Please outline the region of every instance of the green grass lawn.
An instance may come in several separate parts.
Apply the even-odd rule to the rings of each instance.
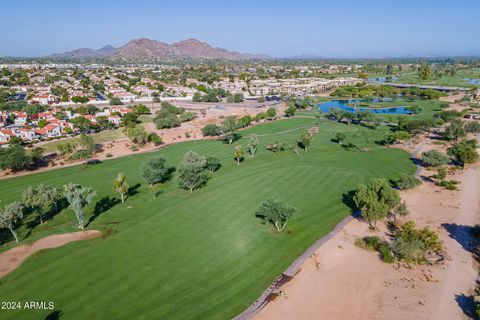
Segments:
[[[478,88],[480,85],[471,84],[464,78],[480,79],[480,68],[467,68],[463,69],[458,69],[454,77],[443,74],[439,79],[435,79],[433,72],[429,80],[423,80],[419,77],[417,72],[402,72],[394,82],[400,83],[413,84],[438,85],[445,86],[468,87],[474,88]],[[375,74],[368,77],[385,77],[387,74]]]
[[[144,114],[142,115],[141,115],[136,119],[139,121],[143,123],[152,123],[154,120],[154,115]]]
[[[94,139],[95,143],[103,143],[121,139],[126,137],[122,131],[122,128],[117,128],[119,129],[107,130],[96,133],[91,134],[92,138]],[[71,142],[78,142],[79,138],[75,137],[75,138],[64,139],[60,140],[56,140],[40,145],[44,149],[46,153],[57,151],[57,145],[68,141]]]
[[[232,148],[219,141],[191,141],[168,146],[155,153],[147,153],[109,160],[88,168],[78,166],[0,181],[0,204],[20,199],[22,191],[29,186],[44,183],[58,187],[69,182],[79,183],[99,191],[94,201],[107,197],[118,197],[112,190],[112,181],[120,170],[126,174],[130,185],[141,183],[137,194],[99,215],[87,228],[113,231],[109,237],[77,242],[52,250],[44,251],[31,257],[15,271],[0,280],[0,295],[3,301],[53,301],[66,319],[230,319],[251,304],[279,274],[319,237],[326,234],[344,217],[352,212],[343,200],[345,194],[373,177],[396,179],[403,173],[413,174],[415,168],[405,151],[378,147],[374,142],[384,135],[387,128],[371,129],[308,118],[295,118],[256,126],[241,132],[243,137],[237,143],[246,145],[250,132],[260,135],[260,149],[255,159],[247,158],[239,167],[234,160]],[[176,177],[161,187],[162,194],[154,201],[140,175],[140,166],[148,159],[159,156],[165,157],[169,166],[177,166],[185,152],[190,150],[221,158],[222,168],[214,174],[206,186],[192,193],[178,189]],[[282,233],[277,235],[269,225],[262,225],[253,213],[263,201],[272,196],[282,199],[299,210]],[[320,129],[307,153],[302,152],[299,156],[288,150],[277,155],[265,150],[264,145],[278,141],[289,143],[295,141],[304,127],[318,125]],[[74,213],[65,209],[50,221],[33,229],[23,243],[50,234],[75,230]],[[1,319],[42,319],[52,311],[1,310]],[[332,140],[337,132],[345,132],[350,143],[355,133],[357,145],[370,148],[368,152],[347,151]],[[19,231],[22,240],[28,231],[24,225]],[[87,211],[87,221],[91,216],[93,205]]]

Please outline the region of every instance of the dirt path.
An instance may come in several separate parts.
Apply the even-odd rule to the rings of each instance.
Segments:
[[[383,263],[375,253],[359,249],[353,244],[356,238],[372,234],[365,224],[355,220],[348,224],[343,230],[324,245],[305,263],[300,272],[295,278],[284,286],[284,294],[267,305],[255,318],[264,320],[299,319],[333,319],[337,320],[348,319],[436,319],[464,319],[468,302],[468,297],[473,291],[477,274],[474,260],[470,252],[471,246],[468,230],[478,222],[480,195],[480,169],[477,165],[451,178],[461,181],[460,191],[448,191],[435,186],[431,183],[425,182],[417,189],[402,193],[402,197],[406,202],[412,214],[406,220],[414,220],[419,227],[428,226],[432,229],[438,231],[450,258],[443,266],[415,266],[411,268],[397,264],[391,265]],[[379,236],[385,237],[385,228],[375,233]],[[430,173],[422,172],[425,176]]]
[[[72,233],[51,235],[37,241],[30,245],[20,245],[0,254],[0,278],[14,270],[24,262],[26,258],[38,251],[44,249],[49,249],[59,247],[73,241],[84,240],[94,238],[100,236],[101,232],[97,230],[90,230],[86,231],[81,231]]]

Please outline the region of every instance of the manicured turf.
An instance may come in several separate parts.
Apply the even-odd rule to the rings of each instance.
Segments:
[[[464,78],[476,79],[480,79],[480,68],[467,67],[469,68],[458,69],[455,76],[447,75],[443,74],[439,79],[435,79],[433,72],[430,78],[426,80],[420,79],[417,72],[403,72],[399,75],[397,80],[392,82],[400,83],[413,84],[435,85],[446,86],[463,87],[478,88],[480,85],[470,83]],[[387,74],[377,74],[368,76],[374,78],[377,77],[385,77]]]
[[[126,137],[120,128],[118,129],[109,130],[98,132],[100,133],[95,133],[91,135],[96,143],[100,143],[109,142],[115,140],[121,139]],[[46,153],[51,152],[57,151],[57,145],[63,143],[67,142],[72,142],[76,143],[80,140],[77,138],[72,138],[68,139],[56,140],[40,145],[45,151]]]
[[[18,199],[27,186],[42,183],[58,186],[71,181],[91,187],[98,191],[96,202],[105,197],[117,197],[111,189],[113,179],[119,171],[125,172],[131,185],[142,183],[136,195],[100,214],[87,229],[110,229],[110,237],[72,243],[57,249],[42,252],[30,258],[17,270],[0,280],[0,295],[4,301],[53,301],[66,319],[229,319],[244,310],[294,260],[318,238],[328,232],[351,211],[344,201],[344,195],[373,176],[396,179],[403,173],[413,173],[415,169],[407,153],[400,150],[382,148],[374,144],[385,132],[383,127],[376,130],[307,118],[296,118],[257,126],[242,132],[243,138],[236,143],[246,144],[249,133],[258,133],[261,144],[257,157],[247,159],[238,167],[233,159],[232,148],[219,141],[195,141],[168,146],[155,153],[141,154],[107,161],[89,168],[73,167],[0,182],[0,199],[2,204]],[[140,166],[147,159],[161,155],[167,159],[168,165],[176,167],[187,150],[219,157],[223,167],[213,175],[207,186],[191,194],[178,188],[176,178],[162,186],[163,193],[154,201],[140,177]],[[256,208],[266,199],[273,196],[282,199],[300,210],[281,234],[274,233],[271,226],[261,224],[254,216]],[[317,125],[321,128],[308,152],[298,156],[289,150],[276,155],[264,149],[265,144],[280,141],[288,143],[295,141],[303,127]],[[27,241],[49,234],[74,230],[74,214],[66,210],[44,225],[35,227]],[[347,151],[330,140],[340,131],[347,133],[347,144],[356,132],[356,144],[370,148],[368,152]],[[1,319],[42,319],[52,311],[2,311]],[[24,226],[21,230],[21,239],[28,233]],[[90,216],[94,206],[87,211]]]

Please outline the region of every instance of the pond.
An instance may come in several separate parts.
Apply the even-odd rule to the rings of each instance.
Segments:
[[[463,80],[468,81],[469,84],[478,85],[480,85],[480,79],[470,78],[463,78]]]
[[[392,99],[388,98],[382,99],[358,100],[332,100],[328,102],[317,104],[320,111],[328,113],[332,109],[339,109],[345,111],[354,113],[355,112],[364,111],[373,113],[378,114],[386,114],[407,115],[414,114],[410,107],[405,106],[401,106],[384,108],[373,108],[359,107],[358,105],[361,103],[376,103],[380,102],[393,101]]]
[[[383,77],[378,77],[368,78],[368,81],[371,82],[376,83],[380,83],[393,82],[398,80],[398,77],[396,76],[385,77],[387,76]]]

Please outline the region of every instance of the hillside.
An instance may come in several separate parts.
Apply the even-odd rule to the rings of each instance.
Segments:
[[[63,53],[49,55],[50,58],[108,58],[114,60],[121,60],[131,62],[152,62],[183,59],[204,60],[218,59],[223,60],[267,59],[270,57],[263,55],[257,55],[241,53],[211,46],[207,43],[194,39],[190,39],[177,42],[170,44],[146,38],[140,38],[131,40],[123,46],[116,48],[109,45],[97,50],[87,48],[83,48]]]

